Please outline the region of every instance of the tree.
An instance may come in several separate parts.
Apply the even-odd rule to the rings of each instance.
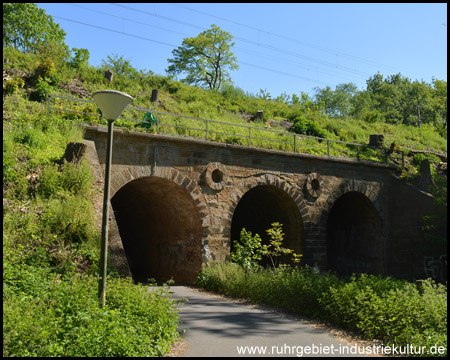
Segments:
[[[411,123],[416,124],[419,128],[422,123],[427,123],[432,122],[431,105],[430,98],[431,88],[424,82],[414,81],[410,86],[408,94],[410,99],[409,104],[408,110],[411,115],[413,114],[417,116],[412,116],[410,117],[416,121],[410,121]],[[420,108],[420,123],[418,118],[418,108]]]
[[[322,112],[330,116],[335,116],[335,109],[333,101],[333,92],[330,86],[326,86],[323,90],[318,87],[314,88],[315,92],[316,90],[316,96],[315,94],[317,104]]]
[[[271,94],[266,90],[268,89],[260,89],[259,93],[256,96],[257,98],[265,100],[271,100]]]
[[[342,84],[338,84],[335,91],[336,103],[336,107],[338,112],[340,116],[347,117],[350,115],[353,109],[352,103],[351,101],[357,92],[357,88],[355,84],[351,83],[346,83]]]
[[[281,94],[276,98],[275,97],[275,101],[280,102],[285,104],[289,104],[290,102],[290,95],[289,95],[285,92],[284,92]]]
[[[326,114],[332,117],[347,117],[351,114],[352,110],[352,99],[356,93],[357,89],[356,85],[352,83],[346,83],[342,84],[338,84],[334,91],[328,86],[323,89],[315,88],[316,94],[316,100],[317,102],[324,112]]]
[[[282,247],[283,240],[285,235],[282,230],[282,224],[278,223],[279,222],[275,222],[271,224],[272,227],[266,231],[270,238],[270,245],[264,247],[265,254],[270,258],[273,268],[275,268],[277,264],[277,260],[275,258],[279,257],[279,256],[291,254],[293,262],[298,263],[303,255],[294,253],[293,249],[289,249]]]
[[[130,60],[126,59],[122,56],[119,57],[116,53],[111,56],[108,55],[106,60],[102,58],[102,68],[105,70],[112,70],[116,74],[126,76],[132,78],[136,76],[138,72],[131,65]]]
[[[371,108],[380,114],[380,117],[385,121],[393,124],[405,122],[404,108],[402,104],[404,101],[403,90],[409,81],[408,79],[402,80],[401,74],[393,75],[385,79],[378,73],[367,80],[367,91],[370,97]]]
[[[258,234],[252,235],[252,233],[243,228],[240,233],[240,241],[234,240],[233,244],[235,248],[231,254],[231,261],[238,264],[243,267],[246,271],[252,268],[257,267],[260,260],[262,259],[263,251],[261,243],[261,239]]]
[[[63,45],[67,47],[64,43],[66,33],[61,29],[59,25],[54,22],[52,16],[46,14],[44,9],[39,9],[35,3],[3,3],[3,46],[10,47],[10,46],[23,51],[36,53],[40,47],[45,46],[51,43],[55,43]]]
[[[211,28],[201,33],[197,37],[185,38],[181,46],[171,52],[175,58],[167,60],[171,64],[166,71],[170,75],[176,75],[182,73],[188,75],[181,81],[191,85],[202,86],[211,89],[219,89],[223,84],[232,82],[227,69],[234,70],[239,68],[237,61],[230,49],[234,46],[232,35],[225,31],[221,30],[218,26],[213,24]]]
[[[363,118],[364,120],[365,115],[370,112],[371,108],[371,101],[369,93],[366,91],[357,91],[356,93],[351,100],[352,108],[351,116],[352,116],[356,118]]]
[[[88,49],[82,48],[73,48],[72,50],[74,53],[74,55],[70,62],[72,66],[76,68],[80,68],[84,67],[88,65],[89,56],[89,52]]]
[[[434,111],[434,116],[433,123],[437,130],[443,137],[447,138],[447,81],[434,79],[433,78],[432,99],[431,99]]]
[[[247,271],[253,268],[257,268],[263,256],[268,256],[274,269],[277,265],[277,258],[283,255],[291,255],[293,263],[298,263],[303,255],[294,253],[293,250],[282,247],[283,240],[285,235],[282,230],[282,224],[275,222],[271,224],[271,228],[266,231],[270,239],[269,245],[262,245],[262,240],[258,234],[253,235],[244,228],[241,230],[240,237],[240,241],[233,240],[234,249],[231,253],[231,261],[240,265]]]

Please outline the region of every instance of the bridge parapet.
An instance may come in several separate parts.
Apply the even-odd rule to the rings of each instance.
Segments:
[[[404,166],[404,152],[392,147],[374,146],[370,144],[353,143],[334,139],[330,139],[271,129],[256,123],[253,126],[206,119],[185,115],[162,112],[151,109],[129,106],[115,122],[115,127],[148,133],[153,133],[181,137],[201,139],[208,141],[236,144],[252,148],[259,148],[276,149],[288,152],[325,155],[329,157],[342,157],[379,162],[391,163]],[[52,111],[56,111],[60,114],[71,118],[75,117],[84,123],[92,125],[101,124],[105,122],[93,100],[80,99],[56,95],[49,95],[47,103],[47,119]]]
[[[134,193],[124,194],[128,185],[140,179],[158,178],[175,185],[163,187],[161,181],[157,188],[154,182],[142,183],[152,195],[153,200],[157,199],[161,210],[173,218],[168,226],[173,228],[177,247],[172,249],[174,264],[185,263],[193,243],[199,243],[201,264],[227,260],[242,227],[258,233],[264,238],[265,231],[275,221],[282,223],[286,236],[286,244],[304,255],[303,264],[318,266],[321,271],[329,270],[330,264],[339,268],[351,262],[355,271],[366,269],[373,273],[389,273],[390,259],[388,239],[393,227],[399,226],[390,221],[392,200],[395,196],[391,189],[391,178],[396,168],[387,164],[286,152],[275,150],[250,148],[234,144],[214,143],[209,141],[119,130],[115,130],[112,163],[112,199],[122,192],[120,198],[123,203],[132,198],[136,206],[128,209],[137,213],[148,213],[142,222],[148,222],[148,226],[121,232],[122,240],[134,231],[147,232],[143,239],[151,240],[154,235],[150,229],[158,229],[158,210],[144,201],[145,191],[141,193],[142,201],[138,201]],[[85,126],[85,138],[95,141],[100,163],[104,164],[106,148],[106,131],[97,126]],[[177,227],[177,216],[174,212],[163,209],[165,200],[178,210],[180,218],[187,228],[197,229],[184,234],[182,229]],[[175,272],[180,279],[192,279],[199,269],[197,261],[195,266],[183,268],[187,275]],[[192,206],[184,200],[178,204],[172,193],[190,195]],[[199,224],[186,225],[193,212],[199,217]],[[340,257],[342,261],[329,263],[332,256]],[[354,251],[346,255],[346,251],[353,247],[360,249],[359,253]],[[330,244],[334,244],[334,255],[329,252]],[[338,212],[348,213],[350,216],[339,216]],[[165,269],[164,274],[170,273],[170,269]],[[342,268],[343,272],[350,270]]]

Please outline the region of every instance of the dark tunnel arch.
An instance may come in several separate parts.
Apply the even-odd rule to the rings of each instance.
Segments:
[[[283,243],[283,247],[291,249],[298,254],[302,254],[303,248],[303,238],[304,228],[302,219],[296,203],[286,192],[275,186],[269,185],[259,185],[246,192],[239,201],[234,211],[231,224],[231,246],[230,251],[232,252],[234,248],[233,244],[234,240],[239,240],[241,230],[244,228],[248,231],[251,231],[253,235],[259,234],[263,244],[269,244],[269,239],[265,231],[270,228],[273,222],[278,222],[282,224],[285,235]],[[282,257],[282,262],[290,263],[290,257]],[[269,265],[269,260],[262,261],[262,265]]]
[[[370,199],[361,193],[353,191],[344,194],[334,202],[328,217],[327,228],[327,265],[329,270],[335,271],[338,275],[349,276],[353,273],[384,274],[384,250],[382,224],[382,219]]]
[[[161,282],[173,278],[176,282],[193,283],[201,267],[201,242],[202,230],[200,216],[193,199],[187,191],[172,181],[158,177],[144,177],[129,182],[116,192],[111,201],[130,269],[134,280],[144,282],[151,278]]]

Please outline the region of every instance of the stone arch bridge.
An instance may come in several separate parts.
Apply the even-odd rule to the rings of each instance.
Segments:
[[[109,241],[111,262],[138,281],[144,281],[150,278],[162,281],[172,278],[178,282],[192,283],[204,263],[228,260],[233,241],[238,239],[241,228],[260,234],[265,242],[265,231],[274,222],[282,223],[285,234],[285,246],[303,254],[302,263],[318,267],[322,272],[331,269],[344,276],[360,272],[408,277],[419,277],[423,275],[423,255],[438,256],[435,250],[415,251],[424,241],[420,228],[422,216],[433,214],[434,208],[431,197],[395,177],[393,166],[384,164],[251,148],[235,145],[152,134],[115,130],[114,137],[111,177],[111,201]],[[107,133],[104,127],[85,126],[85,142],[91,149],[91,163],[96,166],[100,177],[104,172]]]

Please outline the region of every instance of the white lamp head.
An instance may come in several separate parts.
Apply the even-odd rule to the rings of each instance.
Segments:
[[[133,99],[130,95],[119,91],[111,90],[102,90],[104,91],[99,91],[93,94],[94,100],[99,107],[103,115],[106,119],[114,121],[119,117],[121,113],[125,110],[128,105],[132,103]]]

